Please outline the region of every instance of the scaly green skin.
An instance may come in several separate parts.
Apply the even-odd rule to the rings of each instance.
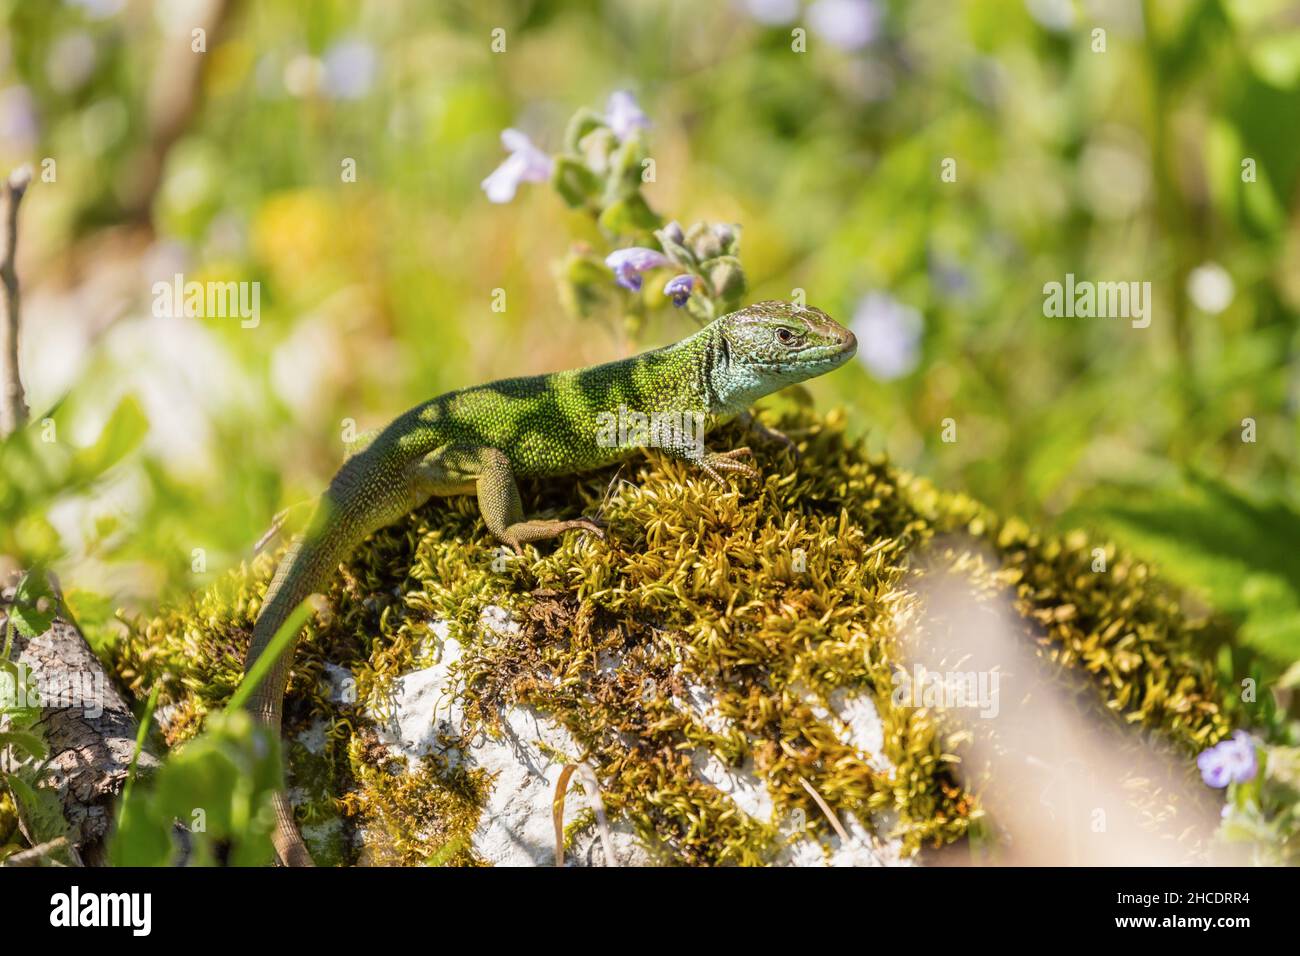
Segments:
[[[495,382],[442,395],[401,415],[340,469],[321,499],[304,535],[285,554],[269,587],[255,629],[245,671],[261,656],[282,624],[304,599],[325,589],[339,566],[367,536],[399,519],[435,495],[477,494],[480,511],[492,535],[513,549],[578,528],[604,536],[593,519],[525,520],[515,478],[563,475],[595,469],[635,455],[639,447],[611,442],[611,421],[626,412],[698,417],[705,427],[743,413],[757,398],[839,367],[857,351],[854,336],[818,309],[767,300],[723,317],[681,342],[624,360],[583,369]],[[692,461],[720,483],[724,472],[758,474],[739,459],[750,452],[747,448],[709,453],[685,430],[656,435],[660,452]],[[293,649],[291,644],[250,698],[249,709],[278,735]],[[312,862],[297,832],[288,798],[277,794],[275,847],[283,863],[308,866]]]

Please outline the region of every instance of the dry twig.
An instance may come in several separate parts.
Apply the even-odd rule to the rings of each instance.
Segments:
[[[19,287],[15,264],[18,208],[31,180],[31,167],[23,166],[11,173],[0,185],[0,284],[4,285],[0,299],[0,438],[6,437],[24,425],[28,414],[19,369],[18,341],[20,320]]]

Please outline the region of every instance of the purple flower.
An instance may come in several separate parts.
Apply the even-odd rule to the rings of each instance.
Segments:
[[[26,86],[17,85],[0,90],[0,140],[13,148],[14,153],[25,152],[33,148],[39,135],[35,101]]]
[[[125,5],[125,0],[71,0],[70,6],[80,7],[88,17],[95,19],[103,19],[117,15]]]
[[[859,302],[851,322],[851,328],[860,343],[858,357],[877,378],[887,381],[905,376],[915,369],[920,359],[923,319],[919,311],[883,293],[871,292]]]
[[[683,307],[693,290],[695,277],[689,274],[679,274],[668,281],[664,287],[664,294],[671,297],[675,307]]]
[[[1063,34],[1073,28],[1075,21],[1075,13],[1070,0],[1026,0],[1025,6],[1033,19],[1046,28]]]
[[[881,17],[881,11],[875,0],[817,0],[807,10],[807,20],[812,30],[828,43],[845,51],[855,51],[870,44],[878,35]]]
[[[551,176],[552,160],[531,142],[525,134],[515,129],[505,129],[501,135],[502,144],[511,154],[496,170],[482,181],[481,186],[490,201],[496,203],[506,203],[512,200],[521,182],[544,182]]]
[[[928,257],[929,275],[932,283],[938,287],[944,294],[955,297],[960,297],[970,294],[973,290],[973,283],[969,274],[959,262],[931,249]]]
[[[1254,779],[1258,769],[1256,749],[1253,739],[1245,731],[1237,730],[1232,737],[1201,753],[1196,760],[1206,785],[1221,789],[1231,782],[1244,783]]]
[[[798,0],[742,0],[742,5],[755,20],[768,25],[780,25],[788,23],[794,20],[798,14],[799,8]]]
[[[333,44],[323,55],[324,80],[323,86],[326,93],[336,99],[361,99],[371,90],[376,71],[377,57],[372,45],[360,39],[348,38]]]
[[[616,91],[608,98],[605,120],[620,142],[625,140],[637,130],[648,128],[650,124],[648,117],[641,109],[635,97],[629,91]]]
[[[642,286],[641,273],[670,264],[668,258],[659,251],[643,247],[631,247],[617,250],[606,257],[606,265],[614,271],[617,283],[630,291],[639,291]]]

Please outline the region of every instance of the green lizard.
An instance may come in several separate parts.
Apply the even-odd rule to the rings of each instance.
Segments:
[[[338,567],[368,535],[392,523],[435,496],[475,494],[488,531],[512,550],[574,529],[604,535],[594,519],[526,520],[515,479],[574,474],[632,457],[637,447],[610,440],[612,416],[639,413],[658,425],[648,431],[660,452],[692,462],[721,484],[725,472],[757,477],[757,471],[738,459],[750,454],[748,447],[719,452],[703,449],[703,429],[741,414],[758,398],[835,369],[854,355],[857,345],[854,335],[818,309],[767,300],[721,317],[683,341],[627,359],[577,370],[503,380],[442,395],[412,409],[393,421],[364,449],[345,462],[321,498],[304,533],[285,554],[266,593],[247,658],[246,674],[296,607],[312,594],[325,591]],[[255,718],[278,735],[294,645],[289,645],[248,701]],[[282,791],[275,796],[277,855],[287,865],[311,865],[311,859],[297,831],[290,802]]]

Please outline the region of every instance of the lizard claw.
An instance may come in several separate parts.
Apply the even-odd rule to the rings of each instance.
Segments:
[[[605,524],[601,519],[583,516],[573,520],[572,525],[573,529],[586,531],[591,533],[603,541],[606,537]]]
[[[716,482],[724,487],[728,484],[721,472],[737,473],[748,478],[759,478],[760,474],[754,467],[735,459],[753,456],[752,450],[747,447],[742,447],[724,452],[713,452],[698,461],[700,468]]]

